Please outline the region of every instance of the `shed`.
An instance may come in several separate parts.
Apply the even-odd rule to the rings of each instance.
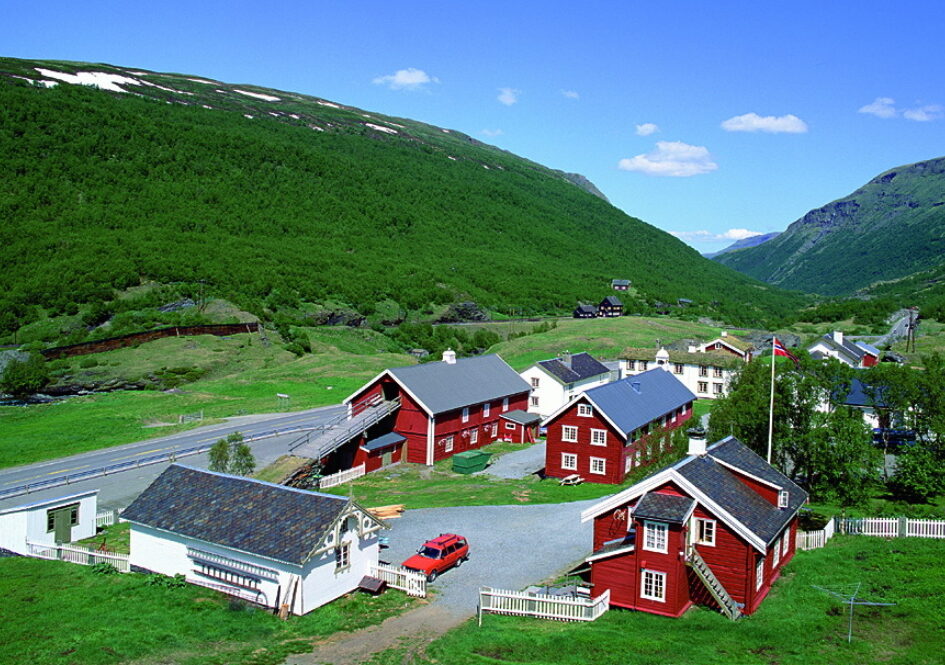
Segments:
[[[23,555],[28,554],[27,541],[44,545],[53,545],[59,543],[67,543],[94,536],[96,532],[97,499],[98,489],[50,499],[41,500],[0,510],[0,549]]]
[[[535,443],[537,428],[541,420],[541,416],[536,413],[532,413],[522,410],[515,410],[501,415],[503,425],[500,437],[504,440],[516,443]]]

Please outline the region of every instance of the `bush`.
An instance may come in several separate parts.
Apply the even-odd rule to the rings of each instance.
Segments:
[[[82,368],[92,368],[97,366],[98,362],[95,358],[91,356],[87,356],[80,360],[79,365]]]
[[[164,588],[181,588],[186,586],[185,576],[179,573],[173,576],[169,576],[156,573],[147,576],[145,580],[145,585],[150,586],[154,586]]]
[[[93,574],[102,575],[111,575],[119,573],[118,569],[110,563],[106,562],[100,562],[91,566],[90,570]]]

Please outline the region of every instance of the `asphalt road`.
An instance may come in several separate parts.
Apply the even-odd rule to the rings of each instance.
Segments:
[[[285,428],[312,427],[322,424],[345,413],[345,406],[334,405],[295,413],[246,416],[228,419],[226,423],[193,429],[182,433],[94,451],[29,465],[0,469],[0,490],[54,478],[65,474],[78,473],[132,460],[191,448],[212,442],[237,430],[247,437]],[[100,488],[99,507],[122,508],[167,467],[167,462],[129,470],[0,500],[0,508],[20,505],[42,499],[52,498],[96,488]],[[250,443],[259,467],[288,452],[288,445],[299,437],[300,433],[291,433]],[[207,454],[181,458],[181,463],[206,468]]]

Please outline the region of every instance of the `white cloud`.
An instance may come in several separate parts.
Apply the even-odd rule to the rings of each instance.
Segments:
[[[718,166],[714,163],[708,150],[702,146],[695,146],[680,142],[659,141],[656,145],[656,149],[648,153],[622,159],[618,162],[618,168],[622,170],[639,172],[654,176],[685,177],[708,173],[717,170]]]
[[[780,116],[760,116],[753,112],[727,119],[721,123],[721,127],[727,131],[734,132],[755,132],[778,133],[804,133],[808,132],[808,126],[803,120],[792,114]]]
[[[375,77],[372,82],[378,85],[385,85],[393,90],[416,90],[423,89],[428,83],[439,83],[439,79],[429,76],[425,71],[414,68],[400,69],[393,74]]]
[[[504,133],[502,129],[485,129],[481,130],[481,134],[491,138],[495,137],[500,136]]]
[[[635,131],[636,135],[641,136],[648,136],[653,134],[659,131],[659,127],[653,123],[643,123],[635,126]]]
[[[573,90],[562,90],[561,93],[565,98],[571,99],[578,100],[580,97],[578,92]]]
[[[903,117],[909,120],[921,122],[933,121],[943,118],[943,107],[939,105],[926,105],[912,109],[907,109],[902,112]]]
[[[497,98],[498,101],[503,104],[509,106],[513,105],[518,102],[518,97],[521,93],[521,91],[513,88],[505,87],[507,88],[499,88],[500,93]]]
[[[760,232],[737,228],[735,229],[730,229],[722,233],[714,233],[706,230],[688,231],[669,231],[670,234],[682,240],[689,242],[712,242],[737,241],[763,234]]]
[[[869,104],[863,106],[858,109],[859,113],[871,114],[877,117],[885,119],[895,117],[897,114],[894,104],[894,99],[887,97],[877,97]]]

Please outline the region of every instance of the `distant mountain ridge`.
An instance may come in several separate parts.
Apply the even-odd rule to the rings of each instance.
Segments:
[[[895,280],[945,264],[945,156],[895,168],[880,174],[850,195],[811,211],[793,223],[778,237],[759,246],[726,253],[714,258],[719,262],[765,282],[827,295],[848,295],[877,282]]]
[[[723,254],[738,250],[757,246],[778,236],[782,232],[773,232],[765,234],[760,234],[739,240],[719,251],[710,253],[705,253],[702,255],[706,258],[713,259]]]

